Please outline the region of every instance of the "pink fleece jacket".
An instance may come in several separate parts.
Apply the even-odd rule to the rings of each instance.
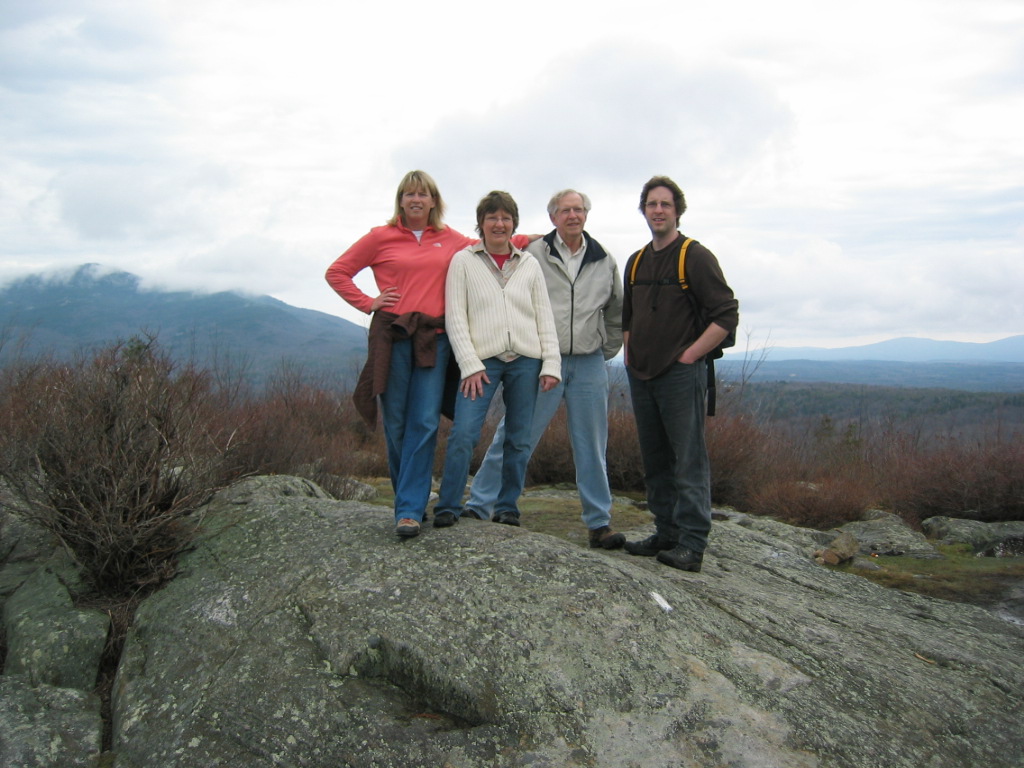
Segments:
[[[445,311],[445,280],[453,254],[478,241],[447,227],[440,231],[427,227],[418,242],[411,230],[400,223],[376,227],[356,242],[332,263],[326,273],[326,281],[346,302],[369,315],[374,297],[367,295],[355,285],[353,278],[368,266],[372,271],[379,290],[394,286],[398,288],[401,298],[387,310],[397,316],[416,311],[432,317],[442,317]],[[530,240],[524,235],[517,235],[512,241],[523,248]]]

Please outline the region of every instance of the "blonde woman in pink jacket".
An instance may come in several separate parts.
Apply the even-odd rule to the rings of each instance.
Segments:
[[[435,182],[426,172],[415,170],[404,175],[395,194],[394,213],[385,225],[373,228],[333,262],[326,272],[326,281],[347,303],[372,316],[369,332],[368,356],[354,394],[357,410],[372,426],[376,426],[378,397],[385,431],[390,476],[395,495],[396,534],[405,537],[418,535],[429,498],[437,434],[451,351],[445,328],[445,280],[453,254],[477,241],[443,224],[445,205]],[[380,292],[375,296],[366,295],[353,280],[363,269],[370,269]],[[523,236],[524,246],[531,239]]]

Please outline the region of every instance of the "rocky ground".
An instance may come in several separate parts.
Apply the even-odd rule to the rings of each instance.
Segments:
[[[854,562],[864,547],[899,549],[922,544],[886,518],[840,537],[719,510],[703,572],[689,575],[621,552],[594,551],[533,530],[468,521],[403,542],[393,535],[390,509],[365,502],[335,502],[305,480],[281,477],[252,479],[218,495],[206,510],[206,531],[172,583],[142,602],[125,646],[112,699],[110,751],[102,759],[113,766],[312,766],[498,768],[505,766],[734,767],[1019,766],[1024,741],[1019,728],[1024,700],[1024,631],[977,607],[886,589],[822,563],[855,547]],[[81,688],[81,669],[95,662],[93,617],[63,599],[76,590],[65,560],[50,556],[27,529],[3,528],[1,581],[8,649],[0,687],[0,765],[96,766],[105,722],[96,696]],[[641,521],[629,534],[642,537],[651,529]]]

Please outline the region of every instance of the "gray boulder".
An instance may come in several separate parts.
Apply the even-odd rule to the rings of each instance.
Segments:
[[[969,544],[974,552],[982,556],[1011,557],[1024,555],[1024,521],[1016,521],[989,523],[971,520],[938,516],[922,520],[922,528],[929,537],[940,540],[942,544]]]
[[[938,558],[942,555],[937,551],[923,534],[911,528],[902,518],[897,515],[879,510],[869,510],[860,521],[845,524],[836,530],[848,533],[858,541],[861,555],[906,556],[922,558]]]
[[[33,684],[23,677],[0,674],[0,764],[6,768],[75,768],[96,765],[96,757],[100,754],[102,729],[101,704],[98,697],[78,690]]]
[[[1024,694],[1024,633],[978,608],[892,591],[815,564],[810,554],[824,544],[820,535],[765,520],[717,521],[702,574],[689,574],[619,552],[593,551],[522,529],[469,520],[443,531],[427,527],[416,540],[397,540],[390,509],[328,499],[308,482],[279,477],[253,479],[218,495],[206,509],[207,530],[173,582],[143,602],[128,638],[113,695],[116,766],[301,766],[498,768],[506,766],[653,768],[676,766],[901,768],[1022,765],[1021,705]]]
[[[94,688],[110,625],[109,617],[100,611],[75,609],[67,587],[58,574],[60,570],[74,572],[69,568],[59,568],[59,558],[51,558],[51,564],[37,568],[3,604],[3,621],[7,642],[7,652],[3,668],[4,675],[22,675],[34,684],[42,684],[88,691]]]
[[[107,617],[99,612],[74,609],[71,592],[80,586],[78,574],[63,550],[56,550],[54,537],[0,507],[0,613],[3,621],[4,657],[0,659],[4,674],[0,675],[0,766],[15,768],[72,768],[95,765],[101,748],[103,726],[100,698],[89,692],[95,687],[102,653],[107,634]]]
[[[9,505],[13,502],[6,490],[0,483],[0,605],[21,586],[24,581],[54,552],[57,545],[55,538],[38,526],[28,522],[17,515],[11,513]]]

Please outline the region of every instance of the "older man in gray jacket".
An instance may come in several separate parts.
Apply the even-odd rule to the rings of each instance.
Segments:
[[[617,354],[622,345],[622,285],[614,258],[583,229],[592,203],[587,196],[569,188],[553,195],[547,208],[555,230],[530,245],[527,250],[541,263],[553,311],[562,359],[562,381],[550,391],[539,393],[533,419],[530,449],[532,453],[563,398],[566,404],[568,429],[576,470],[576,480],[582,506],[582,519],[589,531],[590,547],[612,549],[622,546],[625,538],[610,527],[611,496],[606,469],[606,454],[608,427],[608,377],[604,362]],[[500,425],[474,481],[464,514],[482,519],[491,518],[500,482],[505,423]],[[507,512],[493,517],[496,522],[519,526],[519,518]]]

